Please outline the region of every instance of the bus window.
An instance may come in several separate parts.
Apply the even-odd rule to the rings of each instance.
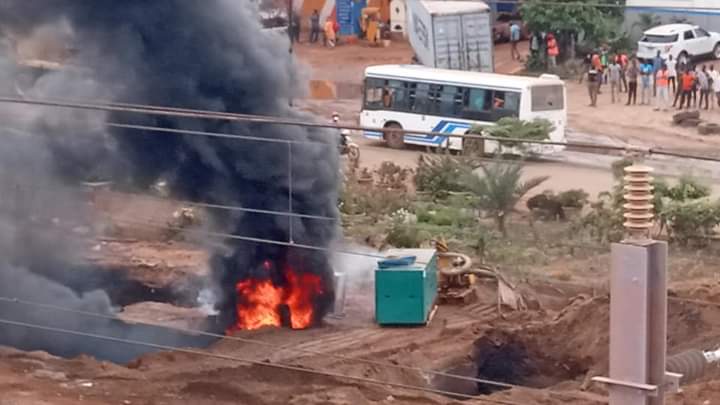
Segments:
[[[462,109],[462,89],[455,86],[442,86],[438,92],[436,108],[436,113],[442,116],[446,116],[451,117],[459,115]]]
[[[427,114],[430,110],[430,84],[426,83],[417,83],[415,86],[414,99],[412,105],[412,112],[423,114]]]
[[[520,94],[516,92],[494,91],[493,94],[493,107],[495,120],[505,117],[518,117],[519,115]]]
[[[385,81],[380,79],[374,79],[370,78],[366,80],[365,97],[365,102],[364,104],[366,109],[374,110],[383,109],[383,90],[385,87]]]
[[[462,118],[490,121],[492,109],[492,90],[480,89],[476,88],[472,88],[467,91],[467,97],[462,114]]]
[[[564,101],[564,89],[562,85],[545,85],[541,86],[533,86],[531,89],[531,111],[536,112],[562,110],[565,108]]]

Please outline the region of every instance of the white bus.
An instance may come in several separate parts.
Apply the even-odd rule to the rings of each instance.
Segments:
[[[400,129],[408,131],[427,131],[451,134],[466,134],[472,126],[493,124],[503,117],[515,117],[522,120],[547,119],[554,125],[554,131],[549,135],[552,141],[565,142],[565,126],[567,119],[566,100],[566,88],[564,82],[554,75],[544,75],[538,78],[429,68],[417,65],[383,65],[368,67],[365,72],[363,106],[360,118],[360,125],[367,128]],[[462,150],[463,138],[448,136],[435,136],[398,132],[364,131],[364,137],[371,139],[384,140],[391,148],[402,148],[407,144]],[[526,149],[535,153],[550,153],[562,150],[562,146],[532,145]],[[498,142],[484,141],[484,152],[490,153],[497,151]]]

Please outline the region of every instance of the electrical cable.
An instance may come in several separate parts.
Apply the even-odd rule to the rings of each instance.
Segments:
[[[427,374],[437,375],[467,381],[475,382],[506,389],[524,389],[535,390],[534,388],[484,379],[458,375],[441,371],[401,365],[366,359],[346,356],[299,348],[295,348],[264,342],[256,339],[244,338],[231,335],[225,335],[204,331],[172,326],[150,324],[144,321],[131,318],[125,318],[121,319],[115,316],[92,312],[71,309],[49,304],[45,304],[16,298],[0,296],[0,302],[4,302],[69,313],[91,317],[110,320],[128,321],[140,325],[157,327],[186,334],[204,336],[252,344],[299,353],[315,355],[351,362],[360,363],[388,368],[411,371]]]
[[[504,389],[512,389],[532,391],[541,391],[541,389],[479,378],[459,375],[435,370],[389,363],[355,357],[346,356],[306,349],[289,347],[265,342],[256,339],[244,338],[231,335],[224,335],[200,330],[164,325],[151,324],[141,320],[130,318],[119,318],[115,316],[98,313],[67,308],[50,304],[46,304],[15,298],[0,296],[0,302],[10,303],[39,308],[103,319],[129,322],[140,325],[155,327],[191,335],[204,336],[258,345],[298,353],[310,354],[343,361],[359,363],[394,369],[409,371],[446,377],[454,379],[479,383]],[[576,396],[570,393],[556,392],[556,395]]]
[[[583,142],[567,142],[544,140],[533,140],[518,138],[493,137],[476,134],[450,134],[442,132],[428,131],[413,131],[355,126],[336,123],[328,124],[308,122],[272,116],[220,112],[201,110],[122,103],[96,103],[72,102],[57,100],[39,100],[11,97],[0,97],[0,102],[101,111],[127,112],[132,113],[167,116],[223,120],[328,129],[345,129],[357,131],[377,131],[410,132],[414,135],[418,135],[474,139],[487,141],[571,147],[581,149],[598,149],[612,151],[656,155],[715,162],[720,162],[720,158],[686,153],[656,148],[651,148],[632,145],[616,145],[598,144]],[[195,131],[143,125],[126,124],[113,122],[107,125],[111,127],[169,133],[251,140],[264,142],[287,143],[314,143],[327,144],[319,141],[301,141],[201,131]]]
[[[202,202],[198,202],[168,198],[158,196],[135,193],[127,193],[123,192],[122,194],[132,197],[145,198],[166,202],[175,203],[181,205],[192,206],[200,208],[225,210],[261,214],[272,215],[296,218],[329,221],[339,221],[339,218],[335,218],[327,216],[304,214],[289,212],[272,210],[248,208],[237,206]]]
[[[370,384],[430,393],[446,396],[451,396],[484,401],[490,403],[512,405],[522,405],[518,403],[479,398],[473,395],[455,393],[438,389],[407,384],[384,381],[369,378],[353,376],[328,371],[308,369],[303,367],[255,360],[191,349],[115,337],[54,327],[16,321],[0,318],[0,324],[39,330],[108,341],[116,343],[138,346],[181,353],[255,365],[323,376],[333,378],[355,381]]]
[[[296,126],[327,129],[345,129],[359,131],[381,131],[408,132],[419,135],[475,139],[488,141],[572,147],[582,149],[598,149],[623,152],[633,152],[643,154],[658,154],[670,156],[720,162],[720,158],[705,156],[684,154],[679,152],[629,145],[615,145],[597,144],[582,142],[567,142],[544,140],[531,140],[519,138],[513,138],[493,137],[475,134],[453,134],[431,131],[412,131],[354,126],[342,124],[330,124],[314,123],[271,116],[229,113],[219,113],[210,111],[160,107],[134,104],[99,104],[27,99],[11,97],[0,97],[0,102],[101,111],[109,111],[168,116],[197,118]],[[165,128],[152,126],[117,123],[109,123],[113,127],[172,133],[182,133],[194,135],[256,140],[261,141],[271,139],[259,137]],[[286,143],[291,141],[274,139],[267,142],[281,142]]]

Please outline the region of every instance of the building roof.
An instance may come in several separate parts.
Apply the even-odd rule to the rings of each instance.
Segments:
[[[696,25],[686,24],[668,24],[651,28],[643,33],[650,35],[669,35],[679,33],[696,28]]]
[[[464,13],[472,13],[489,12],[491,8],[483,2],[453,1],[429,1],[423,0],[422,3],[429,13],[435,15],[450,15]]]
[[[564,82],[554,75],[544,75],[540,77],[521,76],[454,70],[439,69],[431,68],[419,65],[378,65],[368,67],[365,72],[366,76],[375,77],[389,77],[401,79],[410,79],[435,83],[445,83],[461,85],[473,84],[490,86],[498,88],[510,88],[517,89],[529,86],[543,84],[564,84]]]

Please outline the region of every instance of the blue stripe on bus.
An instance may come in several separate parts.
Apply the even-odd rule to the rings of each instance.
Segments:
[[[448,136],[413,134],[409,133],[404,136],[405,141],[417,142],[432,145],[440,145],[449,138]],[[455,130],[460,129],[470,129],[472,125],[468,123],[447,121],[448,120],[441,120],[430,132],[440,132],[450,134],[454,133]],[[366,131],[364,133],[365,137],[373,139],[382,139],[383,135],[381,131]]]
[[[364,135],[366,138],[377,139],[382,139],[383,137],[383,133],[379,131],[364,131]]]

